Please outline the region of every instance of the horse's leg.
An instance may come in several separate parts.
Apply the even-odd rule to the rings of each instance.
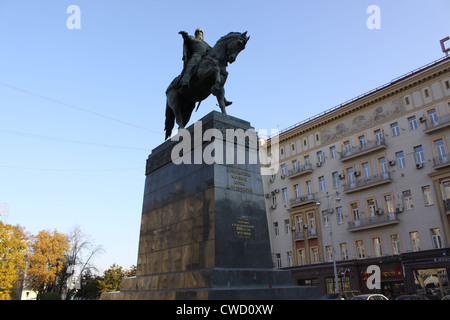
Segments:
[[[222,85],[222,79],[220,69],[220,68],[218,65],[214,67],[215,78],[215,82],[213,86],[211,88],[211,93],[215,96],[217,97],[219,95]]]
[[[225,90],[223,86],[221,86],[217,95],[216,96],[217,100],[219,104],[220,109],[223,114],[227,114],[226,110],[225,97]]]
[[[179,94],[179,93],[174,90],[169,93],[167,97],[168,99],[168,103],[170,106],[175,116],[175,120],[179,128],[184,128],[183,118],[182,111],[182,105],[181,98]]]

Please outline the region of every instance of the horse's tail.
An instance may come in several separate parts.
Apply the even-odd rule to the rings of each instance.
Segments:
[[[171,136],[172,130],[174,126],[174,122],[175,118],[174,112],[172,110],[169,106],[168,101],[166,103],[166,111],[165,130],[166,134],[165,136],[165,140],[166,140]]]

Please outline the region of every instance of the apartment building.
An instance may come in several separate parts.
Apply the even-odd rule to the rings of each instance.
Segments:
[[[274,175],[265,177],[264,183],[268,222],[271,239],[274,267],[291,269],[295,281],[301,285],[318,285],[323,293],[335,291],[333,265],[335,259],[340,290],[356,289],[367,292],[368,265],[378,265],[381,270],[382,292],[393,296],[405,292],[416,292],[433,286],[423,283],[432,276],[437,278],[441,289],[448,288],[447,274],[450,270],[450,58],[444,57],[358,97],[280,132],[278,146],[269,146],[279,148],[280,170]]]

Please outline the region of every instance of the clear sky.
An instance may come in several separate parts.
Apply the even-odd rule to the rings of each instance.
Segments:
[[[101,272],[115,262],[126,268],[137,263],[137,256],[146,160],[151,151],[164,141],[165,89],[182,70],[182,39],[178,32],[183,30],[192,35],[198,26],[204,30],[205,40],[211,45],[230,31],[247,31],[251,38],[245,49],[228,69],[229,77],[225,87],[227,99],[235,102],[228,109],[229,114],[249,121],[257,129],[283,129],[375,88],[443,56],[438,40],[450,35],[450,2],[446,0],[345,0],[337,1],[269,0],[186,1],[116,0],[0,0],[0,203],[8,203],[10,208],[7,224],[19,224],[34,234],[44,229],[67,233],[77,224],[107,251],[95,261]],[[192,117],[191,124],[213,110],[219,111],[214,97],[209,97]],[[69,29],[66,24],[70,4],[80,7],[80,29]],[[380,10],[379,30],[367,28],[373,12],[367,13],[367,8],[375,4]]]

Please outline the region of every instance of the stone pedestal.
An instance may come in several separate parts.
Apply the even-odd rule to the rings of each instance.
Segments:
[[[257,138],[248,122],[213,111],[188,129],[190,134],[178,136],[154,149],[148,159],[145,186],[136,277],[127,278],[123,280],[120,292],[102,294],[102,300],[184,299],[211,300],[224,299],[228,300],[247,299],[270,300],[283,299],[319,299],[318,287],[294,287],[290,271],[273,270],[262,182],[257,154]],[[211,157],[215,157],[216,163],[211,163]],[[230,136],[233,132],[237,134],[237,138]],[[178,164],[182,158],[185,163]],[[248,135],[245,140],[242,133]],[[216,136],[212,143],[211,136]]]

